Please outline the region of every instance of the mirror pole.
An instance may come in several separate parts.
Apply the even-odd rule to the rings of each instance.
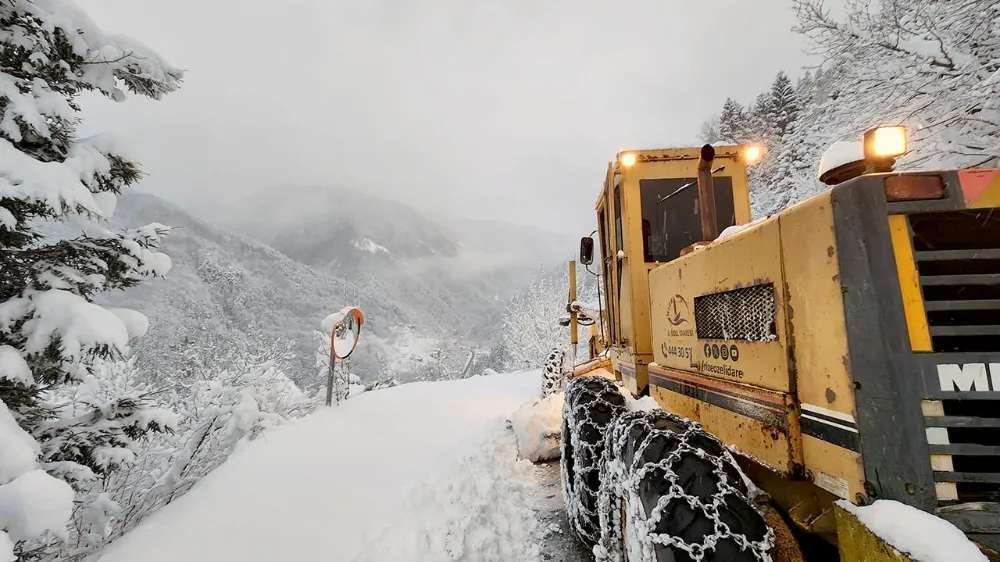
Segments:
[[[571,356],[571,365],[575,366],[577,354],[578,334],[577,314],[571,306],[570,315]],[[576,275],[576,261],[569,261],[569,296],[570,304],[574,303],[577,298]]]
[[[334,380],[335,366],[336,356],[331,350],[330,358],[327,381],[326,406],[332,406],[332,396]]]

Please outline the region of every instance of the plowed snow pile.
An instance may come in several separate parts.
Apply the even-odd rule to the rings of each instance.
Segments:
[[[536,524],[529,498],[535,485],[529,461],[517,459],[517,447],[506,420],[523,402],[540,391],[539,371],[434,383],[414,383],[367,393],[272,431],[244,447],[185,496],[167,506],[106,550],[101,562],[218,561],[330,560],[368,562],[395,560],[532,561],[539,556],[531,537]]]

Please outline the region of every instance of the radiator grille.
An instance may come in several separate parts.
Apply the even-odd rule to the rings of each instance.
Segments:
[[[916,264],[934,353],[987,353],[1000,351],[1000,213],[995,209],[971,209],[958,211],[908,214]],[[937,495],[940,504],[1000,501],[1000,401],[988,399],[994,393],[982,392],[982,398],[924,401],[925,420]],[[986,369],[982,375],[987,381],[1000,377],[1000,373],[989,373],[995,367],[988,361],[980,365],[963,365],[964,369]]]
[[[694,303],[698,339],[710,339],[756,341],[772,341],[777,339],[776,322],[776,301],[773,283],[767,283],[696,297]]]
[[[983,352],[1000,351],[1000,214],[994,209],[909,214],[914,251],[934,352]]]
[[[939,459],[932,463],[940,503],[991,502],[1000,501],[1000,400],[944,400],[924,403],[933,405],[933,412],[925,412],[925,424],[928,428],[928,437],[932,458]]]

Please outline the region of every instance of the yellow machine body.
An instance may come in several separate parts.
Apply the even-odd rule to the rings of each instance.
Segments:
[[[697,421],[737,452],[745,471],[795,525],[839,545],[843,560],[901,560],[892,548],[871,551],[873,536],[841,541],[838,533],[860,526],[834,504],[839,499],[862,505],[882,497],[897,500],[947,518],[988,551],[1000,540],[1000,414],[988,414],[990,402],[1000,407],[1000,170],[876,174],[853,179],[751,224],[746,172],[738,147],[717,147],[716,164],[726,168],[714,176],[719,231],[738,224],[718,240],[702,241],[697,222],[697,188],[659,200],[697,177],[698,149],[635,151],[635,162],[625,167],[621,154],[608,168],[597,211],[607,333],[602,347],[590,342],[591,354],[603,347],[609,360],[577,368],[576,376],[594,369],[619,379],[633,395],[651,394],[663,409]]]
[[[666,187],[658,192],[669,192],[695,180],[699,154],[698,148],[633,151],[636,163],[629,167],[621,164],[620,158],[609,166],[601,196],[597,203],[598,228],[602,253],[602,274],[609,297],[606,302],[610,328],[606,343],[612,359],[614,371],[628,389],[637,395],[646,391],[648,384],[648,366],[653,358],[648,273],[663,262],[645,259],[643,236],[644,228],[643,203],[649,208],[649,199],[644,199],[640,188],[647,182],[666,182]],[[739,146],[716,147],[716,161],[726,168],[716,175],[717,192],[722,191],[723,199],[731,202],[720,224],[741,224],[749,221],[750,213],[745,163],[741,159]],[[686,246],[700,239],[700,233],[692,231],[690,239],[677,242]],[[677,196],[689,201],[695,190],[687,189]]]

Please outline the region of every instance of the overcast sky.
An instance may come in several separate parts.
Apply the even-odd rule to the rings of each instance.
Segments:
[[[253,0],[77,0],[101,27],[137,38],[187,72],[184,87],[160,102],[86,103],[86,132],[109,130],[126,135],[149,175],[142,186],[196,210],[221,194],[300,183],[344,186],[367,190],[429,210],[440,207],[452,213],[530,224],[542,221],[559,230],[589,229],[606,164],[621,149],[696,144],[701,123],[718,110],[727,95],[747,102],[769,85],[779,68],[797,76],[807,62],[788,1],[747,2],[732,0],[361,0],[286,0],[278,3]]]

